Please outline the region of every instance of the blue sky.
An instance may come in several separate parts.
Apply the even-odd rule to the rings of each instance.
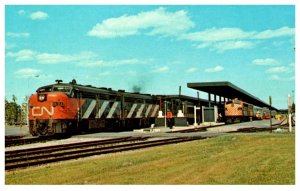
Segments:
[[[19,104],[23,102],[26,95],[32,94],[39,86],[54,83],[55,79],[62,79],[65,83],[75,78],[79,84],[90,84],[94,86],[132,91],[133,86],[141,86],[141,92],[153,94],[178,94],[178,86],[182,86],[182,93],[186,95],[195,96],[197,91],[187,88],[186,83],[193,82],[228,81],[266,102],[272,95],[274,108],[287,108],[287,95],[292,93],[295,89],[295,6],[279,5],[236,6],[222,5],[217,6],[199,5],[186,6],[182,5],[174,6],[155,5],[151,6],[45,6],[27,6],[5,5],[5,97],[11,99],[13,94],[17,96]],[[207,94],[199,92],[202,98],[207,98]]]

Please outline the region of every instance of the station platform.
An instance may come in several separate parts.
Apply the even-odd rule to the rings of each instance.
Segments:
[[[152,132],[154,133],[159,132],[166,133],[175,132],[179,132],[185,130],[192,130],[196,129],[201,130],[202,128],[204,132],[207,128],[208,128],[220,126],[225,125],[225,123],[221,123],[207,122],[208,123],[196,124],[198,125],[180,126],[174,126],[171,128],[162,126],[150,128],[140,129],[135,129],[134,132],[141,132],[139,133],[148,132],[146,133]]]

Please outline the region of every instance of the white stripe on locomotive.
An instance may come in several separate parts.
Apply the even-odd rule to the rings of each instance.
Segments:
[[[97,113],[96,118],[101,118],[101,117],[103,114],[105,110],[109,103],[109,101],[104,101],[99,110],[98,115]]]
[[[138,104],[134,103],[131,108],[129,114],[128,112],[127,118],[131,118],[134,111],[137,106],[137,105]]]
[[[82,118],[84,119],[88,119],[90,115],[94,109],[96,105],[96,100],[92,100],[90,104],[84,114]]]
[[[114,102],[114,103],[111,108],[107,116],[107,118],[112,118],[112,116],[114,113],[119,103],[120,102]]]
[[[152,107],[152,104],[149,104],[145,114],[145,117],[148,117],[148,113],[149,114]]]
[[[155,117],[158,111],[159,107],[159,105],[155,105],[155,107],[151,115],[151,117]]]
[[[146,104],[141,104],[140,108],[139,108],[135,117],[136,118],[138,118],[143,117],[141,115],[144,109],[145,105]]]

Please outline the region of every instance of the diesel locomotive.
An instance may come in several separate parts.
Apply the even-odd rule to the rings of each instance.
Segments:
[[[168,125],[173,125],[175,120],[179,121],[183,124],[192,123],[193,111],[191,108],[200,100],[186,96],[175,96],[157,95],[143,94],[136,92],[126,92],[122,90],[115,91],[110,88],[100,88],[89,85],[83,85],[77,84],[75,79],[68,83],[64,83],[60,80],[56,80],[55,84],[48,85],[38,88],[35,94],[32,94],[29,99],[29,126],[30,134],[34,136],[46,136],[50,135],[80,132],[87,131],[93,129],[98,129],[116,131],[142,128],[149,127],[156,122],[160,111],[168,112]],[[176,118],[179,111],[185,118]]]
[[[254,116],[253,107],[253,105],[240,100],[236,98],[225,102],[225,106],[224,104],[225,110],[225,114],[226,122],[228,123],[232,123],[236,121],[239,122],[248,120],[251,119],[249,118]]]
[[[260,120],[263,119],[268,119],[275,116],[276,115],[276,111],[272,110],[271,113],[268,108],[261,108],[248,103],[243,101],[236,98],[225,102],[224,106],[225,110],[225,121],[228,123],[240,122],[245,121],[249,121],[251,118]]]
[[[64,83],[60,80],[56,80],[57,83],[41,87],[37,89],[36,94],[31,95],[29,101],[29,126],[30,132],[33,136],[50,135],[77,131],[78,132],[84,131],[88,129],[103,128],[108,128],[116,129],[133,126],[139,127],[148,126],[153,123],[159,108],[159,99],[148,94],[130,93],[120,90],[116,91],[109,88],[97,88],[89,85],[87,86],[77,84],[75,80],[69,83]]]

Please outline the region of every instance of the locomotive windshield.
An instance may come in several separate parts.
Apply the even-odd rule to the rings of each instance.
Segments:
[[[232,102],[235,104],[241,105],[241,102],[236,100]]]
[[[51,92],[52,90],[52,86],[45,86],[47,87],[42,87],[37,90],[37,94],[38,93]]]
[[[241,105],[241,101],[235,100],[232,101],[232,100],[228,101],[227,100],[226,104],[234,104]]]
[[[71,87],[67,86],[54,86],[53,88],[53,92],[62,92],[69,93],[71,91]]]
[[[37,90],[37,93],[53,92],[60,92],[67,93],[67,94],[71,93],[72,88],[69,86],[44,86],[46,87],[42,87]]]

